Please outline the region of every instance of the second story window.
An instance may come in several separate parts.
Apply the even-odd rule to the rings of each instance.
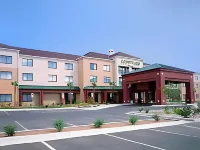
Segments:
[[[90,63],[90,70],[97,70],[97,64],[93,63]]]
[[[12,56],[10,56],[0,55],[0,63],[8,64],[12,64]]]
[[[65,63],[65,69],[68,70],[73,70],[73,64],[69,63]]]
[[[104,77],[104,83],[109,83],[111,81],[110,78],[111,77]]]
[[[195,84],[195,88],[198,88],[199,87],[198,84]]]
[[[23,58],[22,62],[23,60],[23,66],[33,66],[33,59],[27,59]]]
[[[195,80],[198,80],[198,76],[195,76]]]
[[[22,76],[23,81],[33,81],[33,73],[23,73]]]
[[[0,79],[9,79],[7,80],[12,79],[12,72],[4,71],[0,71]]]
[[[48,61],[48,68],[57,69],[57,62]]]
[[[73,76],[65,76],[65,82],[70,83],[68,82],[73,82]]]
[[[48,81],[51,82],[57,82],[57,75],[48,75]]]
[[[97,82],[97,76],[90,76],[90,82]]]
[[[104,65],[103,68],[104,71],[110,72],[110,65]]]

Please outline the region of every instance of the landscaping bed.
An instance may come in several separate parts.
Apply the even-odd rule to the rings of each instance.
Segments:
[[[44,134],[55,133],[59,132],[57,130],[52,128],[53,129],[45,129],[37,130],[25,131],[16,132],[14,136],[20,136],[35,135]],[[84,126],[79,126],[71,127],[67,127],[63,128],[62,132],[79,131],[83,130],[98,129],[93,126],[95,125],[86,125]],[[134,125],[130,124],[127,120],[127,122],[111,123],[106,123],[101,126],[101,128],[110,128],[119,127],[132,126]],[[169,122],[169,120],[165,120],[163,119],[159,121],[149,120],[141,120],[134,124],[137,125],[150,124],[164,122]],[[0,138],[4,138],[7,137],[5,134],[1,133],[0,136]]]

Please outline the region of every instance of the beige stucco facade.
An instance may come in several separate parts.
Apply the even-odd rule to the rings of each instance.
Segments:
[[[109,86],[109,83],[104,83],[104,77],[110,77],[111,81],[115,81],[114,78],[114,61],[112,60],[101,59],[91,58],[83,57],[78,60],[79,74],[79,78],[80,96],[80,100],[83,101],[84,99],[84,95],[83,88],[86,86],[92,86],[92,83],[90,81],[90,76],[97,76],[97,83],[96,81],[97,86]],[[98,64],[97,65],[97,70],[90,70],[90,63]],[[103,68],[104,65],[109,65],[110,67],[110,71],[104,71]]]
[[[67,82],[65,82],[65,76],[73,76],[73,82],[74,86],[78,86],[78,70],[77,61],[63,60],[59,59],[47,58],[42,57],[28,56],[20,55],[19,60],[19,84],[22,85],[34,85],[53,86],[66,86],[67,84]],[[24,73],[33,73],[33,81],[23,81],[22,78],[22,74]],[[28,59],[32,59],[33,61],[33,66],[23,66],[22,62],[23,58]],[[57,62],[57,69],[48,68],[48,61]],[[49,82],[48,79],[48,75],[57,75],[57,82]],[[73,65],[73,70],[66,70],[65,67],[65,63],[72,63]]]
[[[18,81],[18,51],[14,50],[11,50],[0,48],[0,55],[8,56],[12,56],[12,62],[13,63],[9,64],[0,63],[0,71],[5,71],[12,72],[12,79],[0,79],[0,94],[11,94],[12,96],[12,102],[0,102],[0,106],[1,105],[7,106],[6,105],[11,103],[12,107],[14,104],[14,99],[15,97],[14,92],[14,88],[11,84],[12,82],[17,81]],[[16,99],[18,96],[18,92],[16,92]]]

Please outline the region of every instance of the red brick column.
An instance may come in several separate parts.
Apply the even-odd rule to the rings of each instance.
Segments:
[[[104,95],[103,93],[104,97],[104,102],[107,103],[107,91],[104,91]]]
[[[23,91],[19,90],[19,106],[22,106],[22,92]]]
[[[157,72],[156,83],[155,97],[155,101],[157,105],[165,105],[166,103],[166,101],[164,93],[162,89],[165,85],[165,80],[163,76],[163,72]]]
[[[194,85],[193,80],[190,80],[190,82],[186,82],[185,86],[186,84],[186,103],[194,103],[195,102],[194,89]]]
[[[60,104],[61,102],[64,106],[65,102],[65,93],[60,93]]]
[[[129,93],[128,84],[127,86],[125,79],[123,82],[123,87],[122,85],[123,89],[123,103],[128,103],[129,99]]]

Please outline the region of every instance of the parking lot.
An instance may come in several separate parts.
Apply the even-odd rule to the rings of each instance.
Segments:
[[[51,141],[47,141],[38,143],[25,144],[5,146],[0,148],[0,150],[17,150],[15,149],[25,150],[29,149],[30,150],[79,150],[77,149],[86,150],[123,150],[121,149],[128,150],[156,150],[154,149],[163,150],[198,150],[200,146],[200,122],[192,122],[187,124],[167,127],[140,130],[116,133],[91,136],[74,138]]]
[[[40,129],[49,128],[53,128],[53,123],[55,119],[63,119],[65,122],[66,126],[74,126],[92,124],[96,118],[102,118],[107,122],[119,122],[128,121],[128,117],[125,113],[132,111],[137,111],[137,107],[133,106],[129,105],[131,106],[121,106],[99,110],[79,110],[75,109],[55,110],[45,110],[23,111],[16,111],[8,112],[10,111],[0,112],[0,132],[4,131],[3,130],[3,127],[8,124],[15,124],[17,127],[17,131],[27,130]],[[147,117],[140,117],[140,119],[150,119]]]

